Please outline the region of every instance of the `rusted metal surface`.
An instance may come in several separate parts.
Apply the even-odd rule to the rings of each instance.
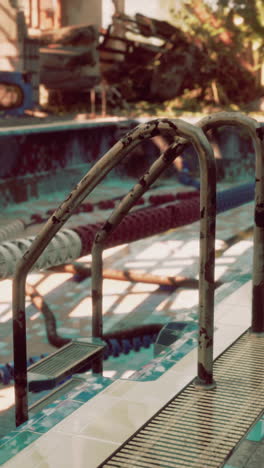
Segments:
[[[255,209],[254,232],[253,274],[252,309],[252,327],[251,329],[253,333],[264,333],[264,128],[255,120],[240,113],[222,112],[210,116],[203,119],[198,123],[205,131],[225,125],[237,126],[246,130],[252,139],[256,156],[255,182],[256,180],[255,193]]]

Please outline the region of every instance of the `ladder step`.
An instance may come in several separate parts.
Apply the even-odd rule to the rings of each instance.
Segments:
[[[105,343],[99,339],[91,338],[89,339],[82,339],[74,340],[50,355],[41,360],[29,367],[28,372],[28,389],[35,392],[52,389],[67,377],[84,369],[96,359],[102,357],[105,346]]]

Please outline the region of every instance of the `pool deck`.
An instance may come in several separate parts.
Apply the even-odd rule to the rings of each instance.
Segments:
[[[6,468],[62,468],[83,467],[95,468],[190,381],[196,374],[196,338],[198,290],[181,288],[169,291],[156,285],[126,283],[113,280],[104,280],[104,330],[109,331],[124,326],[134,326],[140,323],[166,323],[172,320],[188,322],[190,326],[188,334],[181,336],[164,355],[154,357],[154,347],[104,361],[104,377],[93,377],[90,373],[80,375],[80,380],[68,394],[59,397],[46,408],[33,415],[29,421],[0,440],[0,462]],[[217,219],[217,238],[216,247],[219,252],[216,261],[216,279],[224,283],[215,292],[215,358],[250,326],[252,249],[252,239],[242,234],[252,226],[253,214],[253,202],[219,215]],[[199,222],[183,228],[105,251],[105,266],[115,269],[133,269],[158,275],[181,275],[197,277],[198,271],[199,245],[198,238]],[[40,272],[29,275],[29,281],[37,286],[55,314],[58,322],[58,332],[65,336],[88,336],[91,332],[91,301],[90,278],[78,283],[69,274]],[[225,468],[260,468],[264,463],[264,420],[261,416],[225,464]],[[1,327],[1,348],[2,362],[12,361],[11,337],[11,279],[1,281],[2,306],[0,315]],[[28,303],[27,313],[28,331],[28,355],[36,355],[54,350],[47,342],[43,321],[40,312]],[[241,235],[234,245],[230,241],[239,231]],[[2,386],[0,392],[4,399],[7,393],[7,388]],[[86,264],[92,259],[88,256],[79,260]],[[10,401],[12,407],[12,386],[8,386]],[[109,185],[104,194],[107,199],[111,189]],[[75,217],[70,223],[79,222],[81,218]],[[42,203],[45,210],[51,202]],[[28,207],[19,209],[27,211]]]

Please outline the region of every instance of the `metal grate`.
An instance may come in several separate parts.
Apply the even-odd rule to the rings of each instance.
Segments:
[[[54,376],[61,375],[62,371],[68,369],[89,358],[100,350],[97,346],[90,344],[84,343],[72,342],[69,344],[62,348],[58,351],[39,362],[29,367],[29,371],[47,376]]]
[[[202,468],[206,467],[215,468],[221,467],[227,457],[262,411],[264,404],[264,337],[252,335],[247,332],[241,337],[217,359],[214,365],[214,373],[217,384],[216,388],[212,390],[199,390],[194,386],[193,381],[164,407],[99,467],[168,468],[191,467]]]

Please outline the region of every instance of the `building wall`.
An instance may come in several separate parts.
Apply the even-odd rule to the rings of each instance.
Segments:
[[[62,26],[73,25],[88,24],[92,24],[102,27],[102,1],[98,0],[75,0],[74,2],[71,0],[64,0],[62,6]]]
[[[22,71],[23,67],[23,42],[25,30],[25,27],[23,19],[23,13],[10,5],[15,3],[8,0],[0,0],[0,52],[1,50],[0,59],[0,71]]]

